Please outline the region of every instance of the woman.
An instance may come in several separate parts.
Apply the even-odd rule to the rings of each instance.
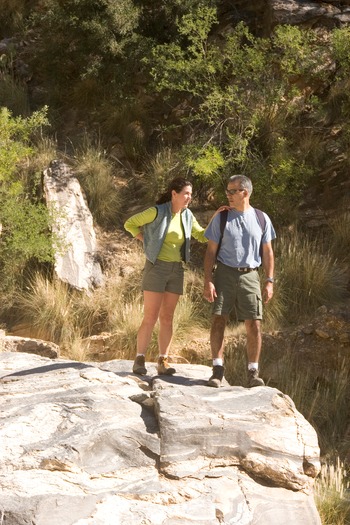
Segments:
[[[159,318],[159,334],[158,338],[159,356],[157,367],[158,374],[172,375],[177,371],[168,364],[168,355],[173,333],[173,319],[176,306],[180,297],[183,293],[184,271],[183,262],[189,262],[191,236],[202,242],[208,242],[204,235],[204,231],[188,208],[192,197],[192,183],[183,178],[177,178],[171,181],[166,192],[161,195],[154,206],[129,218],[124,224],[124,228],[136,238],[143,242],[146,259],[142,282],[142,287],[144,299],[144,316],[137,335],[137,354],[133,366],[133,372],[144,376],[147,372],[145,365],[145,354],[150,341],[155,324]]]

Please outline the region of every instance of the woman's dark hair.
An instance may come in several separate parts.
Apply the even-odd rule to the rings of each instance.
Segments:
[[[192,183],[184,178],[180,177],[173,179],[169,184],[167,190],[161,194],[156,202],[156,204],[163,204],[167,202],[171,201],[172,193],[173,189],[177,193],[181,192],[185,186],[191,186],[192,188]]]

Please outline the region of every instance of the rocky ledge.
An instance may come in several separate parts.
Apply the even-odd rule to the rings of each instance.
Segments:
[[[0,499],[1,523],[8,525],[113,525],[230,524],[251,525],[320,525],[321,521],[315,506],[312,487],[319,470],[319,450],[316,432],[296,409],[292,400],[275,388],[261,387],[250,389],[228,386],[213,390],[205,385],[212,369],[201,365],[176,364],[177,374],[172,377],[158,377],[154,363],[148,363],[149,375],[142,378],[131,374],[131,361],[114,360],[102,363],[85,363],[5,351],[0,353],[1,435]]]

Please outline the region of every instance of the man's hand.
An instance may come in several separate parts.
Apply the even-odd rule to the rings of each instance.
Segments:
[[[265,281],[265,285],[262,292],[263,300],[266,305],[269,301],[270,301],[273,296],[274,291],[273,288],[273,283],[267,281],[266,283]]]
[[[213,282],[205,283],[203,295],[206,300],[211,303],[214,302],[214,301],[217,296],[216,290],[214,285]]]

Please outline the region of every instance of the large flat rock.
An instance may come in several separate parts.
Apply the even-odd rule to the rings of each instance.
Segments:
[[[167,378],[157,378],[155,364],[147,364],[150,375],[140,378],[130,372],[132,365],[131,361],[112,361],[105,363],[82,363],[22,353],[2,352],[0,358],[1,425],[0,430],[0,504],[4,525],[101,525],[136,524],[169,525],[177,523],[203,525],[216,523],[274,525],[321,524],[313,499],[312,484],[319,467],[317,436],[314,430],[296,409],[292,401],[276,389],[261,387],[250,390],[238,387],[209,388],[204,385],[211,373],[211,368],[198,365],[176,365],[177,375]]]

